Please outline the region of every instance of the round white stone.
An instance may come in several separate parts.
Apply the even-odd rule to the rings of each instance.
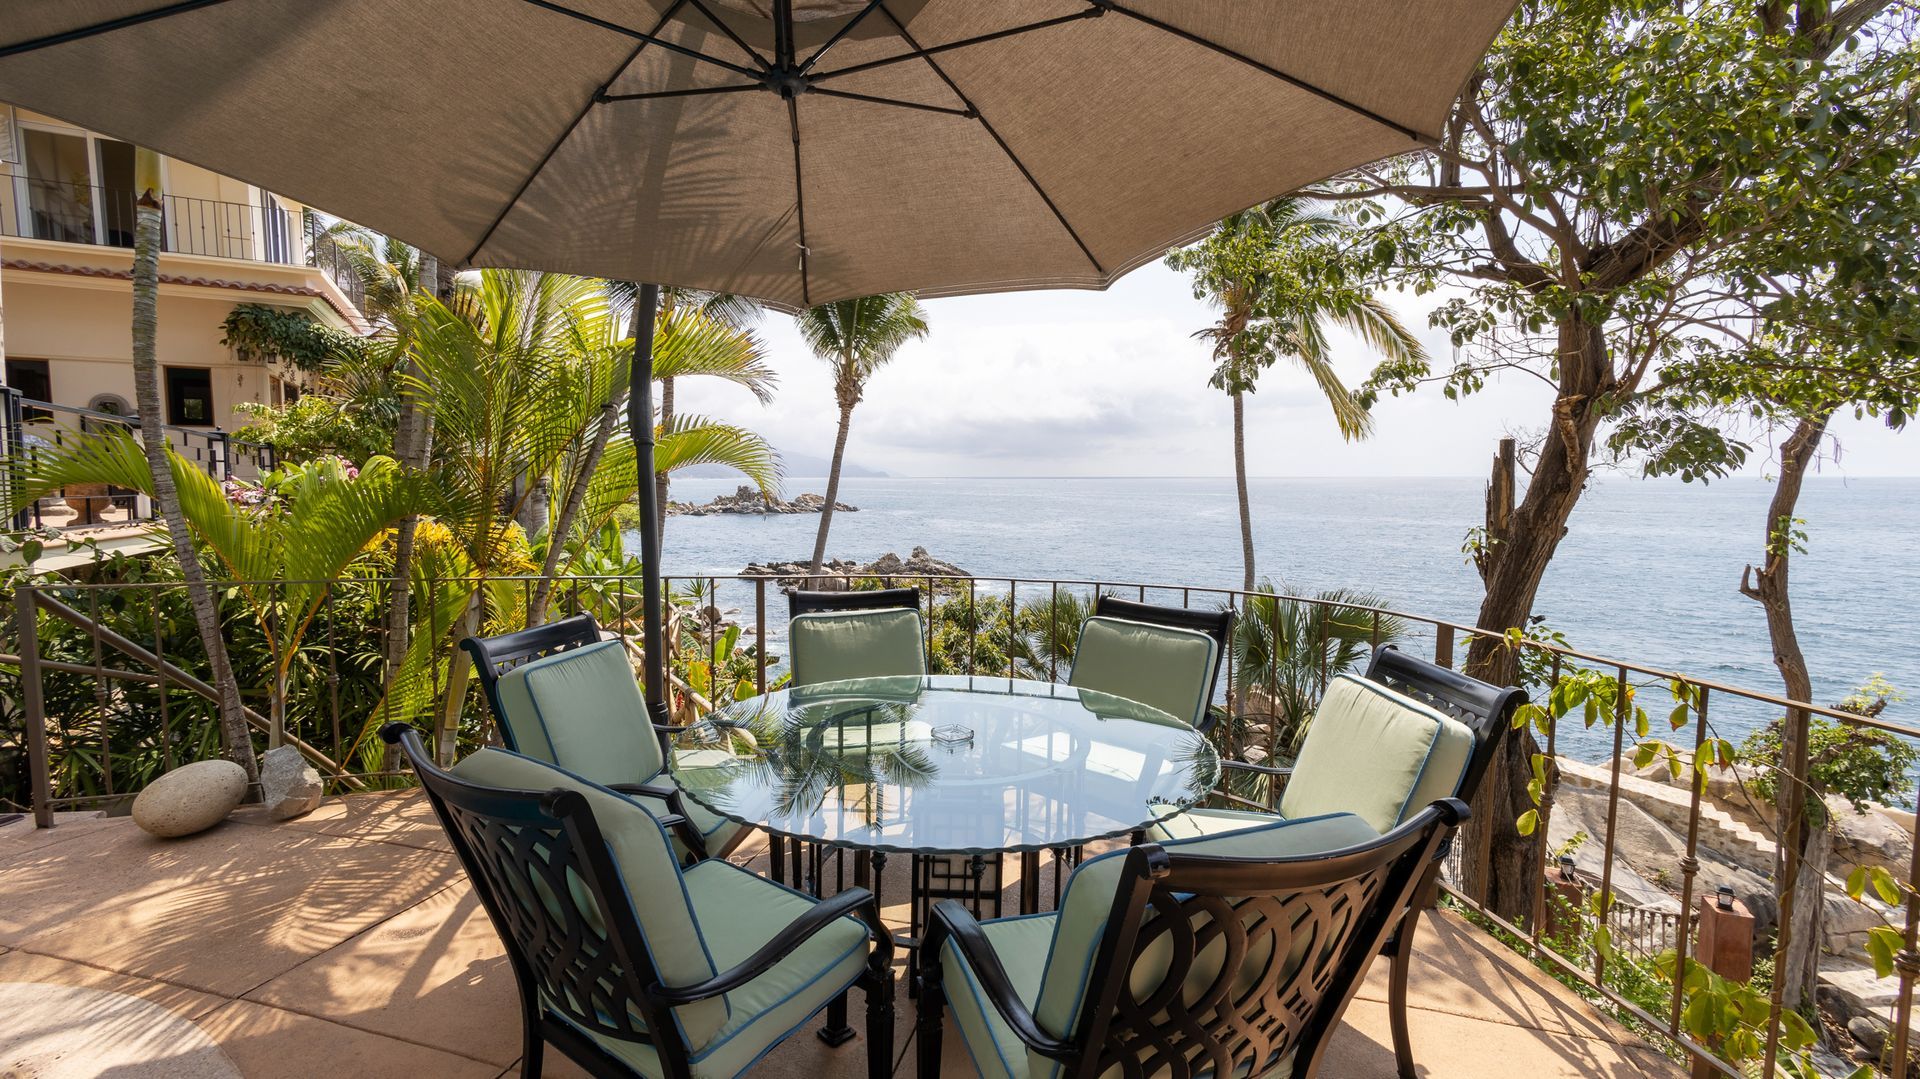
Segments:
[[[180,837],[200,832],[220,822],[239,805],[247,790],[247,777],[244,769],[236,763],[225,760],[209,760],[183,765],[161,776],[145,788],[135,799],[131,814],[136,824],[151,834],[160,837]]]

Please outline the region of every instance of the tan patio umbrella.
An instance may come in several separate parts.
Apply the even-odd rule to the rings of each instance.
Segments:
[[[179,0],[16,0],[0,19],[0,98],[260,185],[402,239],[455,264],[519,267],[740,293],[789,309],[882,291],[928,295],[1105,285],[1233,212],[1346,169],[1436,141],[1455,95],[1516,0]],[[631,403],[643,467],[650,473],[650,356],[639,348]],[[645,567],[658,573],[651,483],[640,482]],[[647,656],[660,659],[658,589],[648,584]],[[650,702],[664,708],[657,670],[647,678]]]

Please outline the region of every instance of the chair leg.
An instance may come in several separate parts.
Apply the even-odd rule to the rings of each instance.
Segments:
[[[890,964],[880,970],[869,970],[865,983],[865,990],[867,1006],[868,1070],[869,1079],[890,1079],[893,1065],[895,1008],[895,974]]]
[[[829,1003],[825,1028],[818,1032],[818,1037],[829,1046],[838,1047],[853,1039],[855,1034],[848,1021],[849,1004],[846,992],[842,992]]]
[[[541,1032],[540,1017],[537,1009],[523,1005],[523,1046],[520,1075],[522,1079],[540,1079],[543,1070],[544,1038]]]
[[[942,979],[942,965],[936,958],[921,965],[918,980],[918,994],[915,1036],[917,1044],[917,1079],[938,1079],[941,1070],[942,1052],[943,1016],[945,1001]]]
[[[1408,979],[1412,956],[1411,940],[1419,917],[1418,906],[1410,910],[1396,931],[1394,938],[1388,947],[1388,957],[1390,962],[1389,993],[1390,1024],[1399,1079],[1416,1079],[1408,1025]]]

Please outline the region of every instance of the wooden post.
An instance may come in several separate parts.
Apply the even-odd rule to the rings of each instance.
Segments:
[[[1715,973],[1732,981],[1744,983],[1752,977],[1754,918],[1743,902],[1730,896],[1703,896],[1697,901],[1698,921],[1694,960]],[[1703,1057],[1694,1055],[1690,1074],[1695,1079],[1716,1079],[1724,1073]]]

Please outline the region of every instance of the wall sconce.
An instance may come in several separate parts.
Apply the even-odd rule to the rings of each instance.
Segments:
[[[1571,854],[1564,854],[1559,856],[1558,861],[1559,868],[1562,879],[1566,881],[1574,881],[1575,861]]]
[[[1718,886],[1716,904],[1719,910],[1730,911],[1734,910],[1735,897],[1732,887],[1725,884]]]

